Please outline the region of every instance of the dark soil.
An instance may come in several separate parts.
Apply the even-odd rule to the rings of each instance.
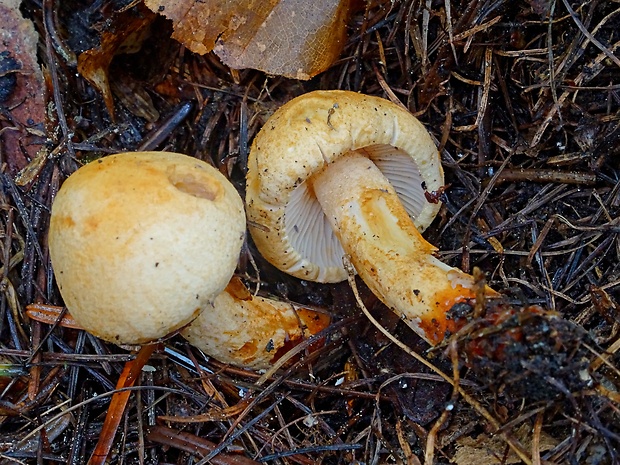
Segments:
[[[30,320],[25,314],[27,304],[62,305],[47,254],[46,233],[52,199],[62,181],[83,163],[110,153],[141,149],[179,151],[207,161],[226,174],[242,193],[248,152],[254,135],[273,111],[293,97],[315,89],[348,89],[400,101],[423,122],[436,139],[443,158],[447,186],[440,215],[425,235],[446,263],[472,273],[477,266],[490,286],[504,293],[504,299],[475,310],[465,306],[452,310],[470,319],[463,330],[433,350],[402,324],[358,281],[363,303],[390,332],[420,356],[417,360],[376,329],[360,312],[349,284],[320,285],[288,277],[267,264],[249,242],[237,274],[250,283],[260,278],[263,292],[329,311],[335,316],[322,348],[257,384],[261,375],[218,364],[175,336],[158,347],[131,396],[110,455],[110,463],[202,463],[215,446],[222,453],[211,463],[408,463],[442,463],[620,464],[620,293],[620,5],[617,1],[475,0],[360,2],[349,24],[349,39],[339,62],[310,81],[291,80],[251,70],[230,71],[211,55],[194,55],[169,38],[171,25],[156,17],[149,37],[135,53],[116,55],[107,70],[113,93],[113,116],[100,93],[78,74],[73,57],[98,45],[101,35],[123,27],[124,14],[134,14],[139,5],[122,14],[120,2],[24,1],[23,10],[41,33],[39,56],[49,88],[50,106],[46,145],[49,155],[27,182],[17,185],[4,152],[0,197],[1,267],[0,350],[3,389],[0,395],[0,459],[8,463],[85,463],[95,447],[118,376],[132,353],[77,330]],[[14,75],[1,71],[13,62],[0,54],[0,92],[10,93]],[[10,122],[0,97],[0,138]],[[218,421],[205,421],[197,415],[223,410]],[[163,421],[163,416],[184,417],[193,422]]]

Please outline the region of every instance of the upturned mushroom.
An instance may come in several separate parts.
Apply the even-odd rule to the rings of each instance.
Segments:
[[[456,304],[475,299],[474,280],[470,275],[444,264],[433,255],[436,249],[419,234],[431,223],[440,206],[436,196],[445,183],[437,149],[423,125],[407,111],[384,99],[345,91],[316,91],[291,100],[274,113],[254,139],[248,163],[246,207],[252,237],[261,254],[280,270],[302,279],[324,282],[339,282],[348,276],[342,260],[347,255],[358,274],[376,295],[427,341],[434,344],[442,340],[446,332],[455,329],[453,321],[446,318],[446,312]]]
[[[66,180],[53,203],[48,242],[57,283],[68,310],[79,325],[100,338],[118,344],[143,344],[162,338],[184,327],[202,313],[198,324],[202,331],[188,330],[189,337],[210,355],[240,366],[264,367],[276,357],[276,352],[289,341],[297,341],[328,325],[324,318],[314,315],[303,320],[291,317],[298,314],[274,301],[246,296],[245,300],[256,304],[248,310],[224,291],[236,267],[245,234],[245,216],[241,199],[235,189],[222,174],[205,162],[181,154],[161,152],[138,152],[108,156],[83,166]],[[202,339],[195,339],[199,331]]]

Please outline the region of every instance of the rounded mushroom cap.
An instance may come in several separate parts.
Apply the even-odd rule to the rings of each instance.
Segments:
[[[371,158],[390,181],[419,231],[423,230],[432,222],[440,207],[440,203],[427,200],[426,192],[438,191],[444,184],[443,173],[438,152],[428,132],[416,118],[405,110],[385,99],[346,91],[315,91],[293,99],[276,111],[263,127],[254,140],[248,163],[246,206],[252,237],[262,255],[279,269],[299,278],[323,282],[337,282],[346,279],[347,274],[342,264],[343,251],[312,191],[310,177],[341,156],[351,151],[357,151]]]
[[[53,204],[48,241],[51,259],[59,289],[70,313],[80,325],[96,336],[114,343],[139,344],[158,339],[189,323],[225,288],[236,266],[245,231],[245,218],[242,201],[235,189],[221,173],[203,161],[181,154],[161,152],[138,152],[108,156],[83,166],[66,180],[59,191]]]

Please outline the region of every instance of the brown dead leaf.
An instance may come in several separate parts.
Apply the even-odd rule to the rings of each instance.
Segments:
[[[306,0],[230,0],[223,2],[216,0],[197,2],[190,0],[163,1],[159,0],[145,0],[145,4],[152,10],[160,13],[172,20],[174,27],[173,37],[195,53],[204,54],[214,50],[224,63],[234,69],[252,68],[279,75],[300,79],[308,79],[328,68],[341,52],[346,38],[346,24],[349,13],[350,0],[317,0],[310,2]]]
[[[37,63],[37,45],[39,38],[31,21],[23,18],[19,10],[20,0],[0,0],[0,85],[1,105],[9,111],[4,115],[0,115],[0,152],[3,160],[6,160],[10,174],[14,174],[25,166],[28,162],[23,149],[30,158],[34,158],[43,144],[45,131],[44,125],[47,93],[43,75]]]
[[[255,0],[241,1],[237,0],[196,2],[184,0],[175,0],[163,2],[162,0],[145,0],[146,6],[155,12],[162,14],[173,22],[174,30],[173,37],[194,52],[202,55],[212,51],[219,36],[222,41],[227,41],[231,35],[236,34],[247,36],[246,30],[255,31],[265,20],[279,0]]]
[[[113,118],[114,112],[114,103],[108,76],[108,69],[115,55],[119,53],[129,53],[137,51],[135,44],[140,44],[150,25],[156,16],[139,4],[135,10],[131,9],[113,14],[106,23],[109,27],[102,32],[99,47],[88,50],[78,56],[78,71],[86,79],[102,94],[106,107]]]

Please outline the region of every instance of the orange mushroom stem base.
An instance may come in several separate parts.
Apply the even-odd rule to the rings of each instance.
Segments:
[[[311,178],[313,190],[344,250],[361,278],[380,299],[422,337],[434,345],[442,341],[447,331],[455,331],[455,322],[445,316],[455,304],[475,300],[475,282],[472,276],[442,263],[433,254],[437,249],[423,238],[406,212],[391,184],[371,160],[361,152],[351,152],[332,163]]]
[[[227,287],[215,300],[211,308],[206,309],[188,326],[181,331],[181,335],[193,345],[222,362],[255,369],[267,369],[282,357],[289,350],[327,327],[330,322],[329,315],[285,302],[252,295],[242,282],[234,276]]]

